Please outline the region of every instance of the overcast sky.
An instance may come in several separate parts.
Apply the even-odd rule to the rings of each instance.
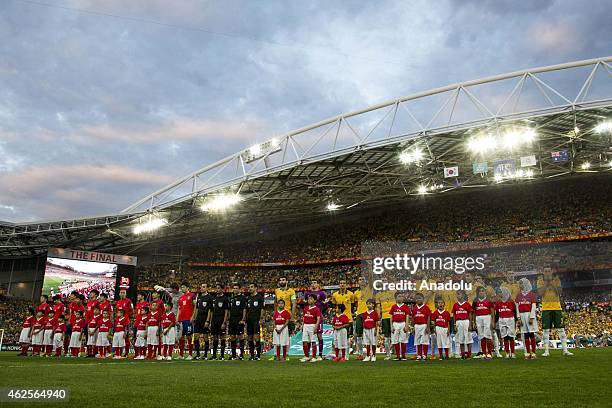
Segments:
[[[396,97],[455,82],[536,66],[611,55],[611,1],[390,1],[331,1],[89,0],[1,0],[0,11],[0,220],[15,221],[68,218],[115,213],[169,182],[251,144],[322,119]]]

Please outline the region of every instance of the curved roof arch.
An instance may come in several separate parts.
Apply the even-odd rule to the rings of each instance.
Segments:
[[[398,145],[412,139],[466,129],[482,128],[533,117],[569,111],[573,112],[608,105],[612,99],[612,57],[597,58],[522,70],[453,84],[394,99],[362,109],[335,116],[270,139],[233,154],[177,180],[145,197],[124,209],[121,213],[161,210],[180,202],[223,190],[233,186],[239,188],[241,183],[302,165],[341,156],[345,154],[387,145]],[[605,76],[603,85],[597,81]]]

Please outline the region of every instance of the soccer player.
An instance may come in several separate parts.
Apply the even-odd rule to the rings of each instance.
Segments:
[[[390,310],[395,303],[392,299],[394,298],[391,291],[385,291],[377,295],[379,314],[381,317],[381,327],[384,339],[385,356],[384,360],[391,360],[391,338],[392,328]]]
[[[43,336],[43,346],[44,348],[42,356],[48,357],[52,355],[51,354],[53,349],[53,337],[55,325],[57,324],[57,319],[56,319],[54,310],[50,309],[46,318],[44,327]]]
[[[85,310],[84,301],[85,297],[74,290],[69,296],[70,302],[68,305],[68,310],[69,314],[68,319],[68,323],[66,327],[66,332],[64,348],[65,347],[64,352],[66,356],[71,351],[69,343],[71,338],[72,328],[76,320],[76,312],[79,311],[81,312],[81,317],[85,315]]]
[[[488,360],[492,359],[493,344],[492,339],[492,332],[495,328],[494,313],[494,308],[492,302],[487,297],[487,293],[485,287],[481,286],[477,289],[477,297],[474,302],[473,306],[477,331],[479,337],[481,350],[485,359]]]
[[[262,348],[260,334],[260,328],[264,324],[263,315],[264,297],[258,292],[255,284],[251,283],[249,286],[249,295],[247,299],[246,331],[248,337],[249,345],[250,360],[260,360],[261,356]]]
[[[165,303],[165,312],[163,315],[161,322],[163,353],[164,354],[157,357],[157,360],[172,360],[172,356],[174,349],[174,345],[176,342],[176,316],[172,310],[172,303]],[[179,300],[179,314],[182,301]]]
[[[21,351],[17,356],[27,356],[28,349],[31,343],[30,332],[31,334],[32,326],[36,319],[35,315],[36,313],[34,308],[30,307],[24,320],[22,324],[22,328],[20,333],[19,340],[21,347]]]
[[[100,310],[100,313],[102,316],[104,311],[108,311],[109,319],[112,319],[113,315],[113,308],[112,304],[108,299],[108,294],[104,292],[99,295],[98,300],[98,306]]]
[[[98,326],[100,318],[100,310],[97,305],[93,308],[91,317],[87,322],[87,340],[86,344],[87,352],[86,358],[93,358],[97,353],[96,347],[98,330]]]
[[[315,304],[317,298],[315,294],[310,294],[307,300],[308,304],[304,308],[303,317],[302,338],[304,357],[299,360],[302,362],[317,361],[310,358],[310,349],[315,356],[317,346],[315,341],[316,337],[315,333],[321,321],[321,312]]]
[[[373,296],[373,290],[368,286],[364,276],[359,276],[359,289],[353,293],[353,299],[356,304],[355,329],[355,346],[357,353],[357,360],[364,360],[363,351],[363,315],[367,310],[367,300]]]
[[[333,318],[332,323],[334,330],[334,337],[335,355],[334,362],[346,362],[346,351],[348,347],[348,332],[347,328],[351,326],[351,324],[346,313],[345,306],[342,302],[336,305],[336,312]]]
[[[146,350],[147,346],[147,327],[149,310],[148,306],[142,306],[139,310],[135,323],[136,333],[134,344],[135,353],[134,358],[136,360],[141,360],[145,359]]]
[[[114,352],[114,359],[122,359],[124,350],[129,347],[127,341],[128,335],[127,337],[129,323],[130,323],[129,317],[124,314],[126,309],[122,308],[117,308],[117,316],[114,323],[114,329],[113,334],[112,345]],[[125,350],[125,357],[128,353],[128,350]]]
[[[395,294],[396,302],[391,308],[389,312],[392,320],[392,326],[391,341],[396,353],[396,361],[406,360],[406,349],[408,337],[407,338],[408,328],[406,322],[407,322],[407,318],[410,314],[410,309],[404,302],[404,297],[402,293],[398,292]]]
[[[160,322],[161,322],[163,314],[162,310],[158,309],[158,302],[152,302],[150,306],[150,312],[147,316],[146,325],[147,353],[147,359],[155,359],[159,349],[160,344],[159,331]]]
[[[538,331],[538,325],[536,316],[537,298],[536,294],[532,290],[532,285],[528,278],[521,278],[519,281],[520,291],[515,300],[521,333],[522,334],[525,349],[524,356],[525,359],[536,359],[536,338],[535,336]]]
[[[62,351],[64,343],[64,339],[66,330],[65,317],[63,314],[60,314],[57,319],[57,323],[54,328],[53,343],[53,347],[55,352],[55,356],[59,358],[62,354]]]
[[[323,358],[323,351],[324,347],[323,336],[323,321],[326,309],[327,309],[327,296],[324,290],[322,290],[317,280],[312,280],[311,282],[310,289],[305,292],[305,298],[307,299],[310,294],[315,294],[317,297],[315,304],[321,312],[321,322],[318,327],[316,331],[318,342],[318,356],[313,352],[313,358],[316,358],[317,361],[321,361]]]
[[[207,322],[208,315],[213,303],[213,296],[208,291],[208,286],[205,282],[200,285],[200,293],[197,298],[194,313],[195,314],[193,318],[195,338],[194,343],[196,355],[194,360],[199,360],[201,356],[200,352],[202,343],[203,341],[204,348],[203,359],[207,359],[210,346],[210,328]]]
[[[193,333],[193,324],[192,326],[195,310],[196,297],[194,293],[190,291],[187,283],[181,283],[180,290],[181,295],[178,301],[178,320],[181,326],[180,328],[179,351],[180,357],[190,361],[193,357],[193,345],[192,341]],[[187,340],[189,356],[184,357],[185,347],[185,342]]]
[[[48,300],[48,296],[44,294],[40,296],[40,304],[36,307],[35,311],[41,310],[43,311],[43,315],[46,317],[50,309],[51,310],[52,308],[50,304],[49,306]]]
[[[277,302],[282,299],[284,302],[285,311],[286,309],[291,315],[291,320],[289,323],[289,329],[290,335],[294,332],[295,328],[295,320],[297,315],[296,304],[296,294],[294,288],[289,288],[287,278],[285,277],[279,277],[279,286],[275,290],[275,301]]]
[[[132,315],[134,307],[132,301],[127,296],[127,292],[124,288],[119,291],[119,299],[115,303],[115,308],[118,314],[121,309],[123,312],[123,317],[128,319],[128,323],[124,329],[124,340],[125,344],[123,354],[123,356],[127,357],[129,353],[130,345],[129,326],[129,322]]]
[[[85,305],[85,314],[84,316],[86,321],[88,322],[92,319],[94,312],[94,308],[98,305],[98,301],[99,291],[95,289],[94,289],[90,291],[88,295],[88,299],[89,299]]]
[[[69,346],[70,347],[71,357],[79,357],[83,338],[83,332],[87,327],[87,322],[83,317],[85,312],[80,310],[75,310],[73,314],[74,320],[72,327]]]
[[[44,313],[44,309],[37,308],[36,312],[36,316],[34,321],[32,325],[32,330],[30,335],[32,347],[32,356],[40,356],[40,352],[43,344],[44,331],[44,327],[46,322],[45,314]]]
[[[246,317],[246,299],[242,294],[238,283],[234,283],[232,287],[232,294],[230,298],[230,305],[229,316],[228,333],[230,337],[231,351],[231,360],[243,360],[244,352],[244,329]],[[238,358],[236,352],[236,345],[239,341],[240,355]]]
[[[112,333],[111,332],[113,328],[113,322],[111,318],[111,312],[106,306],[102,313],[98,323],[96,341],[96,346],[97,352],[95,358],[105,358],[110,357]]]
[[[427,360],[430,330],[431,310],[424,302],[424,295],[418,292],[415,296],[416,305],[411,309],[411,314],[414,330],[414,343],[417,348],[417,354],[415,358],[417,360]]]
[[[217,350],[219,346],[219,342],[221,339],[221,353],[218,360],[223,360],[224,358],[226,342],[225,336],[227,324],[229,316],[230,303],[228,298],[224,294],[223,286],[220,284],[216,284],[216,294],[214,298],[212,307],[209,311],[207,322],[213,339],[212,356],[208,359],[212,360],[217,359]]]
[[[377,326],[380,320],[379,315],[375,309],[375,300],[371,298],[366,301],[366,311],[360,316],[363,323],[363,342],[366,348],[367,356],[362,360],[366,362],[370,361],[376,362],[377,333]]]
[[[440,359],[445,360],[449,359],[450,337],[450,324],[451,316],[449,312],[445,309],[446,305],[444,300],[440,298],[436,303],[436,310],[432,313],[431,318],[435,324],[436,340]]]
[[[353,324],[352,307],[355,299],[353,293],[347,289],[347,284],[345,279],[341,279],[339,282],[339,290],[333,293],[331,297],[331,303],[335,305],[341,304],[345,305],[344,312],[347,316],[348,320],[350,324],[347,328],[347,335],[349,339],[349,345],[350,345],[353,332]]]
[[[284,299],[279,299],[277,302],[277,308],[274,313],[273,318],[275,326],[273,334],[273,344],[276,350],[274,359],[275,361],[286,361],[288,348],[290,343],[288,325],[291,318],[290,312],[285,309]],[[282,360],[281,359],[281,348],[282,350]]]
[[[542,309],[542,321],[544,350],[543,357],[549,356],[550,334],[551,329],[556,328],[561,343],[564,356],[571,356],[574,354],[569,351],[567,345],[567,335],[565,331],[562,315],[562,308],[560,296],[561,283],[558,277],[554,278],[553,277],[551,268],[545,268],[543,276],[537,283],[538,291],[541,297]]]
[[[471,329],[471,323],[473,310],[470,304],[467,300],[467,293],[460,289],[457,293],[457,301],[453,306],[453,319],[455,323],[456,342],[459,344],[462,359],[471,358],[471,346],[472,342]]]
[[[64,303],[63,305],[62,299],[60,295],[54,295],[52,299],[54,303],[53,306],[52,311],[53,309],[56,318],[57,318],[61,315],[64,315],[66,309]]]

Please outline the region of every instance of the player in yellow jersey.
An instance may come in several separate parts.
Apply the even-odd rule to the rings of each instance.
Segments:
[[[386,355],[385,360],[391,360],[391,320],[390,309],[395,303],[394,292],[390,291],[382,291],[376,294],[376,299],[379,316],[381,316],[381,326],[384,339],[384,346]]]
[[[356,304],[355,329],[355,345],[357,353],[357,360],[363,360],[363,318],[362,314],[367,311],[367,300],[373,297],[373,290],[368,285],[364,277],[362,275],[359,279],[359,289],[354,292],[353,297]]]
[[[291,313],[291,321],[288,326],[291,335],[295,329],[296,309],[296,293],[294,289],[288,287],[288,282],[285,276],[279,279],[279,287],[275,289],[275,301],[284,300],[285,305],[285,309]]]
[[[568,351],[567,342],[567,335],[564,328],[562,312],[562,306],[560,297],[561,287],[561,283],[559,277],[553,277],[552,272],[550,268],[545,268],[542,278],[537,279],[538,294],[541,296],[542,312],[542,321],[544,350],[543,357],[549,356],[550,332],[552,328],[556,328],[562,345],[563,355],[568,356],[574,355]]]
[[[347,327],[347,335],[349,339],[349,350],[353,334],[353,325],[352,308],[354,301],[354,294],[347,289],[347,284],[345,279],[341,279],[339,282],[339,290],[332,294],[330,300],[333,305],[343,304],[345,307],[344,313],[347,317],[349,321],[349,325]]]

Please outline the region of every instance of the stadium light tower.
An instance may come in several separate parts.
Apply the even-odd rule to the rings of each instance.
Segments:
[[[399,159],[402,164],[409,164],[418,162],[423,159],[424,155],[421,149],[417,148],[415,148],[411,151],[407,151],[409,150],[404,151],[400,154]]]
[[[243,200],[243,197],[238,194],[232,193],[226,193],[224,194],[220,194],[212,197],[204,203],[201,207],[202,211],[209,212],[222,212],[237,204]]]

